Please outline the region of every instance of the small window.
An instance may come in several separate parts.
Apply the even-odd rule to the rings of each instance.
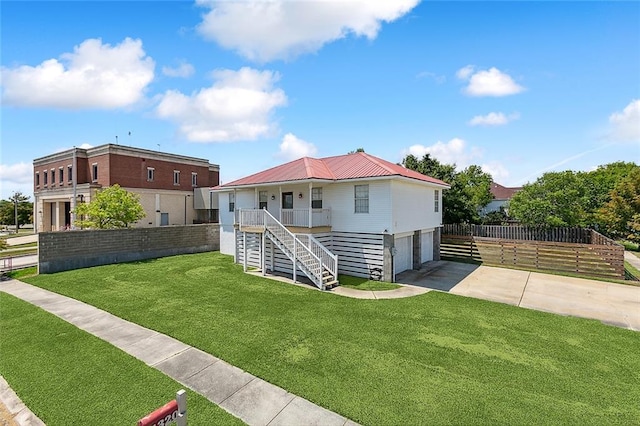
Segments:
[[[61,186],[64,182],[64,171],[63,167],[60,167],[59,170],[59,183]]]
[[[51,182],[52,186],[54,186],[56,182],[56,180],[55,169],[51,169]]]
[[[267,209],[268,194],[267,191],[259,191],[259,209]]]
[[[97,163],[93,163],[92,166],[92,181],[95,182],[98,180],[98,165]]]
[[[148,167],[147,170],[147,181],[151,182],[154,181],[155,169],[151,167]]]
[[[36,187],[40,186],[40,176],[39,172],[36,172],[35,175],[35,183]]]
[[[197,173],[194,172],[193,171],[191,175],[192,179],[192,186],[197,186]]]
[[[73,168],[70,164],[70,166],[67,166],[67,178],[68,182],[72,182],[73,178]]]
[[[45,171],[43,173],[43,180],[44,186],[48,185],[48,173],[49,172]]]
[[[355,213],[369,213],[369,185],[355,185],[354,189],[355,197]]]
[[[176,170],[174,170],[173,175],[173,184],[176,185],[180,185],[180,171]]]
[[[434,190],[434,212],[439,212],[439,202],[440,204],[439,195],[439,190]]]
[[[322,188],[312,188],[312,208],[317,209],[321,209],[322,207]]]
[[[235,209],[235,193],[231,192],[230,194],[229,192],[229,212],[233,212]]]

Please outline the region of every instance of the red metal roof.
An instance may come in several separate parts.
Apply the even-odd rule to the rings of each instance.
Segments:
[[[520,191],[523,187],[505,187],[497,183],[493,182],[490,190],[495,200],[510,200],[516,192]]]
[[[216,187],[218,189],[233,187],[314,179],[334,181],[390,176],[398,176],[448,187],[449,185],[442,181],[405,168],[401,166],[362,152],[318,159],[307,157],[301,158]]]

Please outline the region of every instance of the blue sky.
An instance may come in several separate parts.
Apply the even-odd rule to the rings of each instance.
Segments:
[[[320,157],[344,154],[359,147],[374,155],[397,163],[408,153],[430,153],[444,163],[481,165],[499,183],[510,186],[531,182],[547,170],[589,170],[612,161],[640,161],[640,2],[506,2],[332,0],[328,1],[221,1],[1,2],[1,135],[0,198],[7,198],[14,190],[32,194],[32,159],[75,146],[95,146],[110,142],[163,151],[205,158],[220,166],[223,183],[305,155]]]

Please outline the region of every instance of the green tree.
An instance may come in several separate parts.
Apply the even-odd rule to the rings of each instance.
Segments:
[[[33,215],[33,203],[29,201],[29,196],[27,196],[18,191],[13,194],[8,200],[0,200],[0,222],[4,225],[15,225],[16,221],[15,217],[16,205],[17,202],[18,224],[18,228],[23,225],[32,223]]]
[[[619,181],[609,195],[609,201],[597,211],[597,217],[599,221],[603,226],[603,232],[613,238],[617,238],[624,239],[636,242],[640,242],[640,168],[636,167],[627,177]]]
[[[364,148],[360,147],[355,150],[347,152],[349,153],[347,154],[352,154],[362,152],[364,153],[365,152]]]
[[[123,189],[116,184],[98,191],[96,195],[89,204],[79,204],[76,208],[76,226],[101,229],[121,228],[125,228],[146,216],[143,208],[139,201],[139,196]]]
[[[483,172],[479,166],[472,165],[460,172],[456,172],[456,165],[443,164],[428,154],[424,155],[420,161],[412,154],[405,156],[402,162],[404,167],[441,180],[449,184],[452,188],[443,192],[443,223],[458,223],[462,222],[479,223],[480,219],[479,211],[493,199],[490,190],[492,178],[490,174]]]
[[[509,202],[509,214],[523,224],[533,226],[587,226],[588,219],[586,201],[586,194],[583,175],[569,171],[562,172],[549,172],[544,174],[533,183],[524,185],[521,191],[517,192]]]

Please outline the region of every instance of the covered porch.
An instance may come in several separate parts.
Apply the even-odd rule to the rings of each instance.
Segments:
[[[232,198],[236,200],[235,210],[235,224],[241,226],[251,225],[246,222],[252,217],[249,211],[254,210],[266,210],[282,224],[295,233],[304,233],[327,232],[331,231],[331,209],[323,205],[323,186],[313,182],[306,184],[257,186],[252,189],[252,202],[247,203],[243,198],[249,195],[243,190],[235,190]],[[247,214],[241,215],[239,210],[243,210]]]

